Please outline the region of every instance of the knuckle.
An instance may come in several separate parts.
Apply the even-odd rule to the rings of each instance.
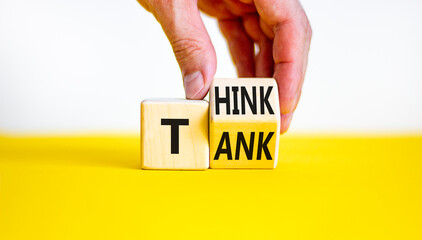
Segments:
[[[171,44],[176,58],[179,63],[183,63],[200,54],[204,51],[203,43],[200,41],[196,39],[192,38],[182,38],[184,39],[179,39],[172,42]]]

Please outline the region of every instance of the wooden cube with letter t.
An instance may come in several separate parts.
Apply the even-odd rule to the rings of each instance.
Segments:
[[[275,168],[277,163],[280,125],[280,115],[277,84],[275,80],[270,78],[241,78],[237,79],[215,79],[210,89],[210,168]]]
[[[208,117],[209,111],[209,106],[208,102],[200,100],[181,100],[159,99],[154,99],[150,100],[144,100],[141,104],[141,158],[142,168],[146,169],[201,170],[207,169],[209,165]]]

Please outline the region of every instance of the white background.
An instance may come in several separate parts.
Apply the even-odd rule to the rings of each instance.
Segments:
[[[181,75],[170,46],[158,23],[134,0],[113,1],[109,0],[0,0],[0,133],[48,133],[81,132],[137,132],[139,128],[139,104],[142,99],[154,97],[180,98],[184,96]],[[295,114],[290,132],[422,132],[422,0],[303,0],[302,3],[310,19],[314,33],[308,70],[301,101]],[[217,77],[236,77],[225,42],[213,20],[204,16],[206,25],[217,51],[218,63]]]

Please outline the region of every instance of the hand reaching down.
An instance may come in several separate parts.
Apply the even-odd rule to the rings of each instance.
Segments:
[[[201,18],[199,10],[218,19],[219,26],[228,43],[232,58],[237,70],[239,77],[274,77],[278,84],[279,100],[281,115],[281,133],[287,132],[295,109],[299,100],[306,70],[312,31],[306,15],[298,0],[138,0],[142,6],[153,14],[160,23],[171,44],[183,76],[186,96],[189,99],[203,99],[208,91],[216,70],[216,56],[215,51]],[[254,47],[258,48],[257,55]]]

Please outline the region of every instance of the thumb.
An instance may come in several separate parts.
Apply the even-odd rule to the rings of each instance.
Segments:
[[[191,99],[203,99],[206,95],[208,91],[216,70],[216,54],[199,12],[197,1],[175,0],[171,1],[165,0],[152,1],[151,6],[152,12],[160,23],[172,46],[176,58],[180,67],[183,76],[186,98]]]

